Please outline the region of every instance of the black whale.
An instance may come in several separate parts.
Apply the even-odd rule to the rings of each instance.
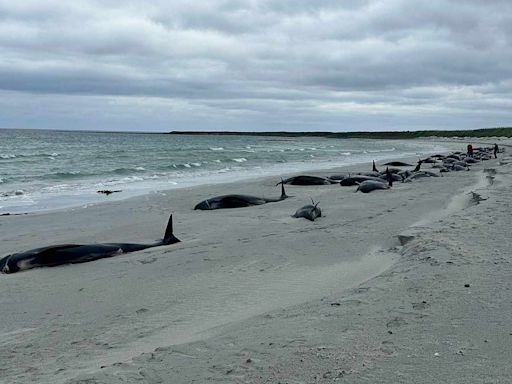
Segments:
[[[285,194],[284,184],[281,182],[281,196],[278,198],[266,198],[247,195],[232,194],[219,196],[207,199],[197,204],[194,208],[194,210],[210,210],[232,208],[238,208],[264,204],[271,202],[279,202],[289,197]]]
[[[0,259],[0,271],[4,273],[13,273],[29,269],[40,267],[49,267],[67,264],[81,263],[114,256],[125,253],[133,252],[153,247],[173,244],[181,241],[173,235],[172,216],[171,214],[168,223],[163,240],[151,244],[121,243],[81,244],[71,244],[55,245],[31,250],[24,252],[12,254]]]

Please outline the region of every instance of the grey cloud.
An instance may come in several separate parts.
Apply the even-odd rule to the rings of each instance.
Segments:
[[[156,119],[155,114],[144,114],[151,103],[168,120],[192,129],[194,117],[217,122],[215,126],[246,126],[255,128],[258,118],[273,128],[281,126],[335,127],[337,120],[360,127],[366,121],[373,126],[367,113],[390,116],[386,121],[394,126],[406,126],[395,115],[415,121],[418,127],[439,123],[434,116],[449,118],[448,126],[468,121],[462,114],[482,116],[476,120],[494,122],[491,115],[509,106],[512,78],[512,3],[507,1],[447,0],[413,1],[403,0],[380,1],[294,0],[214,0],[206,2],[158,1],[147,3],[141,0],[64,2],[52,0],[15,2],[0,0],[0,91],[14,92],[17,100],[29,100],[36,95],[46,95],[48,99],[59,100],[60,95],[78,99],[77,106],[84,109],[94,104],[96,119],[104,116],[105,124],[117,124],[110,111],[130,111],[131,120]],[[97,97],[125,101],[115,107],[107,103],[102,112]],[[165,112],[163,100],[169,101],[169,105],[187,105],[187,109],[171,108],[172,112]],[[44,115],[48,120],[56,122],[58,113]],[[144,107],[137,101],[145,97]],[[512,117],[505,111],[503,119]]]

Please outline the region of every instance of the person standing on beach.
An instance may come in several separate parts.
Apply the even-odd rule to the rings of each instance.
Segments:
[[[495,142],[494,147],[494,158],[497,158],[498,148],[498,146]]]
[[[473,149],[472,144],[468,144],[467,147],[467,153],[468,157],[473,157]]]

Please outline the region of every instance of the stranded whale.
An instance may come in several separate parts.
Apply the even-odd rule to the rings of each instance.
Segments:
[[[250,206],[265,204],[271,202],[276,202],[281,201],[287,198],[284,187],[284,183],[281,183],[281,196],[278,198],[269,198],[257,197],[249,195],[239,195],[235,194],[218,196],[203,201],[197,204],[194,208],[194,210],[209,210],[231,208],[249,207]]]
[[[309,185],[328,185],[337,183],[337,181],[326,177],[316,176],[301,175],[299,176],[291,177],[281,181],[277,185],[281,183],[295,185],[300,185],[304,186]]]
[[[319,207],[318,206],[319,202],[315,203],[312,199],[312,204],[311,204],[304,206],[296,211],[296,212],[292,217],[298,218],[303,217],[311,221],[314,221],[317,217],[321,217],[321,211]]]
[[[365,180],[358,185],[358,187],[355,192],[360,191],[364,193],[368,193],[374,190],[383,189],[389,189],[389,185],[387,185],[384,183],[379,181],[369,180]]]
[[[173,244],[181,241],[173,235],[172,215],[170,215],[164,238],[160,241],[150,244],[126,243],[75,244],[69,244],[57,245],[34,249],[24,252],[12,254],[0,259],[0,271],[4,273],[13,273],[38,267],[49,267],[67,264],[81,263],[114,256],[125,253],[133,252],[153,247]]]

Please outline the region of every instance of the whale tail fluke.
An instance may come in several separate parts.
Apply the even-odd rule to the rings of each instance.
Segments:
[[[168,245],[180,242],[180,240],[174,236],[173,231],[173,226],[172,213],[169,218],[168,224],[165,233],[162,243],[164,245]]]

